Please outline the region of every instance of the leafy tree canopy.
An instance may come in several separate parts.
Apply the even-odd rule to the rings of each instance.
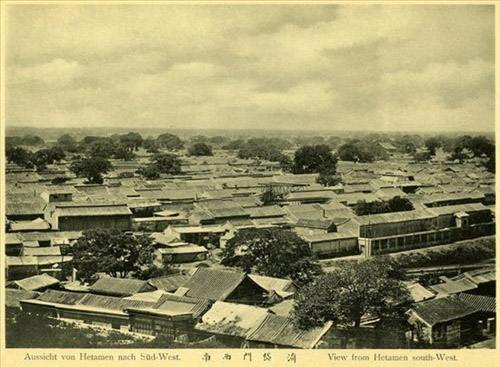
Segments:
[[[307,145],[300,148],[295,152],[293,172],[297,174],[306,173],[319,173],[324,172],[330,175],[334,175],[336,171],[337,157],[333,155],[328,145],[323,144],[321,145]]]
[[[267,229],[251,229],[238,231],[234,237],[228,241],[222,253],[222,264],[228,266],[233,266],[238,267],[247,272],[255,272],[266,276],[290,278],[298,284],[304,284],[309,282],[316,276],[321,273],[321,267],[315,260],[309,246],[305,241],[292,231],[278,228],[269,228]]]
[[[160,146],[169,150],[173,150],[173,151],[182,149],[184,146],[184,142],[177,136],[173,134],[167,133],[165,133],[158,136],[157,141]]]
[[[100,184],[103,182],[103,174],[107,173],[112,167],[111,163],[107,159],[100,157],[87,157],[72,161],[69,169],[79,177],[86,177],[89,183]]]
[[[196,143],[189,147],[188,151],[189,155],[194,156],[211,156],[213,155],[211,146],[205,143]]]
[[[379,201],[367,202],[362,200],[357,203],[354,208],[356,215],[360,216],[364,215],[385,213],[392,212],[396,212],[413,210],[414,207],[410,200],[397,196],[393,198],[386,201]]]
[[[154,249],[151,238],[147,235],[131,235],[115,229],[94,229],[83,232],[83,234],[72,247],[73,263],[78,272],[78,276],[82,279],[87,280],[91,279],[93,275],[99,272],[105,273],[111,276],[124,278],[132,273],[145,271],[147,268],[153,266],[153,255]]]
[[[294,308],[293,315],[296,324],[301,328],[306,329],[324,324],[327,321],[331,321],[340,326],[350,326],[359,327],[362,316],[367,315],[382,317],[404,312],[406,308],[402,305],[409,300],[408,291],[401,281],[394,277],[400,273],[387,258],[375,258],[359,262],[340,263],[336,270],[318,277],[312,282],[299,290]]]
[[[140,146],[141,147],[143,143],[143,139],[141,135],[138,133],[133,132],[129,132],[129,133],[121,135],[118,138],[122,146],[123,146],[130,150],[138,150]]]
[[[260,199],[264,206],[270,205],[274,205],[280,202],[283,198],[283,194],[277,191],[274,187],[270,185],[261,193],[260,198]]]
[[[376,158],[374,153],[368,148],[366,144],[364,144],[360,141],[352,141],[354,142],[347,143],[340,146],[337,152],[338,158],[344,161],[361,162],[373,162]],[[371,146],[374,147],[374,145]]]
[[[176,155],[168,153],[160,154],[162,153],[157,153],[151,158],[151,163],[138,169],[137,172],[145,178],[151,180],[159,178],[161,174],[168,174],[175,175],[181,173],[181,163],[179,159]]]

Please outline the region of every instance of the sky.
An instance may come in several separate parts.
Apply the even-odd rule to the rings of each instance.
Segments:
[[[385,131],[494,131],[494,7],[490,5],[239,5],[140,4],[116,5],[19,5],[9,4],[6,13],[6,118],[7,126],[60,127],[153,127],[199,129],[289,129]]]

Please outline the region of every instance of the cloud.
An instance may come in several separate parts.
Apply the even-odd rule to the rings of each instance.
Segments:
[[[28,67],[13,67],[9,74],[10,79],[9,82],[13,84],[20,83],[36,83],[38,82],[43,83],[43,87],[56,88],[62,88],[68,85],[82,73],[82,67],[75,61],[69,61],[58,58],[46,63]]]
[[[492,130],[494,125],[494,8],[490,6],[440,5],[366,5],[360,6],[314,5],[143,5],[9,5],[7,15],[7,122],[11,124],[80,126],[84,124],[119,126],[166,126],[198,128],[249,128],[254,127],[368,130],[450,130],[463,129]]]

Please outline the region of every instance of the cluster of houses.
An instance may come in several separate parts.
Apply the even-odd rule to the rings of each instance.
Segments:
[[[330,336],[331,323],[306,331],[298,330],[290,320],[296,286],[288,280],[246,274],[218,265],[218,253],[238,231],[249,228],[284,228],[292,230],[305,240],[319,259],[327,259],[356,255],[363,257],[422,248],[495,233],[495,190],[494,175],[485,171],[481,164],[444,162],[413,163],[400,158],[381,163],[359,163],[339,162],[338,169],[344,183],[330,188],[316,183],[316,174],[284,174],[275,162],[244,160],[229,152],[216,151],[213,157],[182,157],[182,175],[147,181],[134,172],[149,159],[146,153],[129,162],[113,161],[113,167],[101,185],[88,184],[70,173],[66,161],[52,165],[42,172],[24,169],[11,164],[6,166],[6,226],[5,241],[7,292],[8,305],[30,312],[45,313],[57,318],[75,320],[148,335],[166,334],[193,342],[215,335],[228,345],[253,347],[266,346],[308,348],[332,345]],[[464,335],[493,328],[494,295],[489,288],[495,280],[494,269],[485,275],[463,273],[460,279],[449,278],[430,288],[413,284],[416,302],[410,313],[413,340],[431,343],[463,341]],[[165,262],[178,264],[182,272],[171,276],[144,281],[103,277],[90,287],[64,278],[62,268],[72,265],[71,246],[87,229],[112,228],[127,232],[150,234],[155,247],[155,262],[160,266]],[[414,206],[414,210],[358,216],[353,209],[358,203],[388,200],[396,197],[408,198]],[[279,193],[279,199],[272,203],[262,203],[262,195],[267,189]],[[67,180],[62,184],[52,184],[53,179],[63,177]],[[441,314],[440,309],[457,310]]]

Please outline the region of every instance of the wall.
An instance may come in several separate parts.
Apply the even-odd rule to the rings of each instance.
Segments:
[[[80,217],[72,216],[70,217],[58,217],[57,224],[58,228],[57,229],[61,231],[70,230],[80,230],[100,228],[110,229],[131,230],[131,216],[94,216]]]

